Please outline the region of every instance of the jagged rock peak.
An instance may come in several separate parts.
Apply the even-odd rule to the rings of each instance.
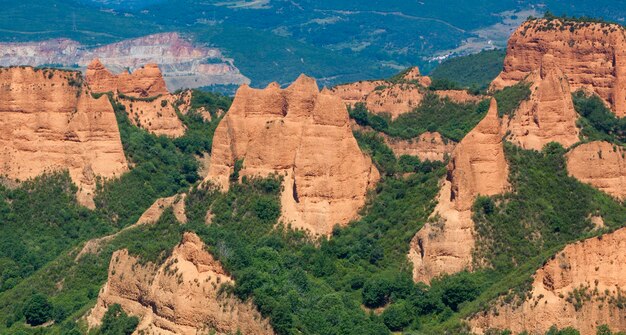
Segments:
[[[434,278],[444,274],[451,274],[467,269],[472,269],[472,253],[475,243],[471,208],[478,194],[488,196],[503,193],[508,187],[508,166],[503,150],[501,121],[498,117],[496,99],[491,99],[489,111],[474,129],[468,133],[453,151],[446,176],[442,182],[442,186],[438,196],[438,203],[428,222],[420,229],[411,242],[408,257],[413,265],[413,280],[428,283]]]
[[[119,92],[123,94],[139,97],[148,97],[169,94],[161,72],[157,64],[149,63],[131,73],[123,72],[118,75],[112,74],[98,59],[94,59],[89,65],[86,72],[86,81],[94,92]]]
[[[576,124],[578,115],[574,107],[568,80],[555,63],[553,55],[543,55],[540,69],[534,71],[526,80],[530,82],[530,96],[528,100],[522,101],[509,123],[508,128],[510,135],[508,139],[526,149],[540,150],[547,144],[551,142],[557,142],[567,148],[579,141],[579,130]]]
[[[380,178],[369,157],[361,152],[351,131],[347,110],[339,98],[324,92],[319,92],[315,79],[302,75],[285,90],[273,84],[264,89],[240,88],[237,92],[231,108],[219,125],[214,136],[211,162],[207,179],[220,185],[226,190],[229,186],[229,178],[238,159],[244,161],[240,176],[253,175],[267,176],[273,173],[284,175],[284,189],[281,198],[283,220],[295,227],[305,229],[314,234],[330,234],[335,224],[344,225],[356,217],[359,208],[364,204],[366,191]]]
[[[99,58],[95,58],[88,64],[87,69],[90,70],[102,70],[106,69],[104,65],[100,60]]]
[[[244,334],[274,334],[269,322],[261,316],[251,302],[243,302],[231,295],[220,293],[221,284],[233,284],[233,279],[229,276],[222,266],[207,250],[201,239],[193,233],[185,233],[181,241],[173,250],[170,256],[162,264],[143,263],[136,257],[129,254],[126,248],[113,253],[109,267],[108,280],[100,291],[96,305],[88,314],[86,319],[90,327],[99,326],[107,309],[114,304],[119,304],[129,314],[141,318],[136,333],[193,335],[213,331],[219,334],[230,334],[240,331]]]

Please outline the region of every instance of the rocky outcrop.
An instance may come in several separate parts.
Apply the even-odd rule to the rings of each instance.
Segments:
[[[523,80],[533,72],[540,69],[543,55],[549,54],[554,56],[556,66],[564,73],[568,80],[572,91],[583,89],[598,94],[611,108],[614,113],[620,117],[626,116],[626,35],[623,27],[616,24],[577,22],[556,20],[537,19],[528,21],[516,30],[508,42],[507,53],[504,63],[504,68],[499,77],[494,80],[492,87],[497,89],[514,84]]]
[[[589,184],[621,200],[626,199],[626,149],[618,145],[600,141],[596,141],[579,145],[566,154],[568,174],[583,182]]]
[[[214,135],[211,162],[207,179],[227,189],[229,185],[229,177],[234,170],[235,161],[243,160],[240,176],[280,174],[284,176],[284,189],[281,196],[283,220],[296,228],[306,229],[314,234],[330,234],[335,224],[344,225],[357,216],[358,209],[364,205],[368,188],[375,184],[380,175],[369,158],[361,152],[351,130],[347,111],[341,100],[324,90],[320,93],[314,79],[302,75],[284,91],[275,82],[263,90],[253,89],[245,85],[239,88],[229,111],[221,121]]]
[[[0,174],[12,179],[23,180],[34,177],[48,170],[69,170],[70,175],[79,188],[77,196],[79,201],[86,206],[94,208],[93,195],[97,177],[111,178],[119,176],[128,169],[113,109],[106,96],[94,99],[83,84],[81,74],[77,72],[54,70],[41,70],[28,67],[15,67],[13,68],[0,68]]]
[[[427,132],[414,139],[404,140],[384,135],[385,142],[392,150],[396,156],[408,155],[417,157],[422,161],[444,161],[446,156],[449,156],[452,152],[455,146],[454,142],[450,140],[446,140],[437,132]]]
[[[429,283],[431,279],[440,275],[458,272],[467,269],[472,269],[472,250],[474,246],[474,224],[471,218],[471,208],[477,195],[493,195],[503,193],[508,188],[508,165],[504,155],[502,140],[502,125],[497,113],[496,99],[492,99],[488,113],[480,123],[457,145],[452,154],[447,173],[438,197],[438,203],[431,218],[412,240],[408,257],[413,265],[413,279],[417,282],[421,281]]]
[[[389,80],[361,81],[353,83],[335,86],[330,90],[333,94],[341,98],[345,104],[352,107],[357,103],[363,103],[367,109],[371,112],[379,114],[389,114],[393,120],[401,115],[412,111],[417,108],[428,93],[433,93],[443,98],[447,98],[456,103],[476,103],[483,99],[482,97],[469,94],[469,92],[464,90],[443,90],[431,91],[427,88],[433,83],[429,77],[421,75],[417,67],[413,67],[400,75]]]
[[[115,75],[108,71],[102,63],[96,58],[88,65],[86,73],[86,80],[90,87],[95,92],[118,92],[129,96],[146,98],[160,95],[169,94],[164,81],[160,70],[157,64],[151,63],[147,64],[131,73],[125,72]]]
[[[415,66],[408,69],[402,74],[402,78],[401,79],[405,81],[413,81],[424,87],[429,87],[432,83],[432,81],[430,77],[422,75],[418,67]]]
[[[179,137],[184,135],[186,128],[178,116],[173,104],[177,97],[169,94],[157,96],[146,100],[140,100],[117,95],[116,100],[124,106],[129,118],[134,125],[145,129],[157,135],[164,135],[170,137]]]
[[[530,98],[521,102],[508,126],[510,133],[509,139],[515,143],[526,149],[541,150],[546,143],[557,142],[567,148],[579,141],[579,130],[576,125],[578,115],[574,108],[569,84],[567,79],[556,65],[554,56],[547,54],[542,59],[541,69],[533,72],[526,80],[532,83],[530,87],[531,93]]]
[[[232,59],[224,57],[219,49],[194,45],[188,40],[173,32],[150,35],[93,48],[68,39],[56,39],[36,42],[14,43],[0,43],[0,66],[26,65],[37,66],[52,64],[69,67],[79,66],[82,70],[95,58],[100,58],[107,67],[117,72],[128,69],[132,71],[139,68],[148,63],[157,63],[163,72],[165,81],[169,90],[173,91],[183,88],[191,88],[215,85],[238,85],[251,82],[248,78],[242,75]]]
[[[438,90],[434,92],[439,96],[443,98],[447,98],[454,102],[459,103],[477,103],[484,99],[484,96],[470,94],[467,90]]]
[[[362,81],[354,83],[337,86],[331,89],[331,92],[342,99],[345,104],[352,106],[357,103],[364,103],[368,110],[374,113],[389,113],[393,120],[400,115],[411,111],[419,105],[426,93],[425,88],[429,86],[431,82],[429,77],[421,76],[418,68],[414,67],[404,73],[401,77],[391,81],[384,80],[370,81]]]
[[[119,304],[128,314],[140,317],[140,322],[134,334],[186,334],[193,335],[201,333],[233,334],[239,331],[243,334],[274,334],[268,321],[263,319],[251,302],[243,302],[225,292],[220,292],[221,285],[232,285],[233,281],[218,261],[206,251],[206,247],[199,237],[192,233],[185,233],[179,245],[175,247],[170,256],[161,264],[143,263],[125,249],[117,251],[112,255],[107,282],[100,292],[96,305],[89,313],[86,318],[90,327],[98,326],[109,307],[114,304]]]
[[[408,113],[419,105],[423,98],[425,93],[424,89],[412,83],[405,83],[397,84],[385,81],[362,81],[354,83],[337,86],[332,89],[333,94],[339,97],[348,105],[353,106],[357,103],[364,103],[367,109],[372,112],[380,114],[385,113],[391,114],[392,120],[404,113]]]
[[[138,220],[136,224],[137,225],[152,223],[156,222],[160,218],[164,211],[166,209],[171,207],[176,218],[180,223],[186,223],[187,219],[185,209],[185,203],[186,193],[181,195],[177,195],[165,198],[160,198],[155,201],[141,216]]]
[[[626,294],[623,289],[626,285],[626,273],[623,265],[626,261],[626,227],[612,233],[568,245],[535,273],[530,297],[522,301],[516,300],[506,303],[503,298],[493,303],[491,308],[474,316],[470,321],[474,332],[481,334],[490,328],[508,329],[515,333],[527,331],[533,334],[544,334],[553,324],[559,328],[572,327],[580,331],[581,335],[594,335],[599,325],[607,324],[611,329],[618,330],[626,329],[626,310],[621,308]]]
[[[124,72],[116,76],[108,71],[99,60],[95,59],[89,64],[86,74],[86,79],[91,89],[95,92],[101,93],[106,92],[113,92],[116,100],[123,105],[132,123],[158,135],[163,135],[171,137],[178,137],[184,135],[185,127],[179,118],[173,105],[175,101],[186,97],[183,93],[176,95],[172,95],[168,92],[157,64],[148,64],[132,73]]]

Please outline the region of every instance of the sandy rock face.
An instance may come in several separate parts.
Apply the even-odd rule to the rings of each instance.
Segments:
[[[444,161],[446,156],[451,154],[455,146],[455,142],[449,140],[445,141],[441,135],[437,132],[427,132],[420,135],[418,138],[409,140],[396,139],[385,135],[384,138],[386,143],[398,157],[404,155],[417,156],[420,160],[424,161],[428,160],[433,161]]]
[[[468,92],[469,91],[463,90],[438,90],[434,92],[442,98],[447,98],[454,102],[459,103],[475,103],[479,102],[484,98],[483,96],[473,95]]]
[[[121,176],[128,169],[113,109],[106,96],[95,100],[87,91],[87,87],[82,84],[82,78],[79,73],[55,70],[38,70],[28,67],[0,68],[0,173],[12,179],[23,180],[34,177],[48,170],[68,169],[71,177],[79,188],[78,199],[82,204],[93,208],[93,193],[95,189],[96,176],[108,178]]]
[[[95,92],[113,92],[116,100],[124,105],[129,118],[134,125],[141,127],[155,134],[176,137],[184,135],[185,129],[172,104],[178,99],[187,97],[182,94],[174,96],[168,92],[157,64],[148,64],[132,73],[124,72],[116,76],[108,71],[99,60],[95,59],[89,65],[85,76],[91,89]]]
[[[562,329],[569,326],[576,328],[583,335],[595,335],[597,326],[607,324],[611,329],[620,330],[626,329],[626,311],[616,306],[618,295],[623,298],[625,293],[622,288],[626,285],[625,272],[623,265],[626,260],[626,229],[623,228],[609,234],[568,245],[551,260],[535,273],[532,288],[532,297],[523,301],[517,308],[515,301],[502,307],[500,303],[494,303],[497,314],[493,309],[476,315],[470,320],[473,330],[480,334],[491,328],[509,329],[516,333],[526,330],[532,333],[545,333],[553,324]],[[585,296],[578,305],[574,296],[577,291],[580,296]]]
[[[593,23],[568,23],[564,24],[557,20],[550,21],[543,19],[527,21],[512,35],[508,43],[507,54],[504,63],[504,69],[492,84],[492,88],[502,88],[516,83],[523,80],[534,71],[540,70],[543,55],[550,54],[554,56],[555,63],[568,79],[571,90],[575,91],[582,88],[598,94],[611,108],[616,115],[620,117],[626,116],[626,38],[623,27],[615,24]]]
[[[597,141],[588,143],[581,144],[566,154],[568,174],[583,182],[589,184],[621,200],[626,199],[626,149],[607,142]]]
[[[384,80],[370,81],[362,81],[354,83],[337,86],[331,89],[331,92],[342,99],[344,103],[352,106],[359,102],[365,103],[368,110],[374,113],[389,113],[393,119],[418,107],[426,92],[425,90],[431,83],[430,77],[421,76],[418,67],[413,67],[403,75],[403,77],[397,82],[393,82]]]
[[[139,317],[141,321],[135,333],[160,334],[189,334],[208,333],[213,330],[220,334],[230,334],[239,331],[243,334],[274,334],[268,321],[263,319],[250,302],[244,303],[233,297],[218,292],[222,284],[234,283],[218,262],[206,250],[205,246],[198,236],[192,233],[185,233],[181,242],[172,252],[171,256],[162,264],[142,264],[125,249],[117,251],[112,255],[107,282],[100,292],[96,306],[90,311],[86,318],[90,327],[97,327],[111,304],[120,304],[127,313]]]
[[[429,87],[432,83],[432,81],[430,77],[422,75],[418,67],[414,66],[416,67],[412,67],[405,72],[403,76],[403,79],[407,81],[416,81],[421,85],[425,87]]]
[[[303,228],[314,234],[329,234],[335,224],[344,225],[356,217],[358,209],[364,205],[367,190],[379,179],[378,171],[367,156],[361,152],[351,130],[347,111],[341,101],[326,90],[320,92],[314,79],[302,75],[290,86],[282,91],[277,84],[270,84],[267,88],[259,90],[244,86],[240,87],[229,111],[219,124],[214,136],[211,162],[207,178],[227,189],[229,185],[229,178],[237,160],[244,160],[240,176],[253,175],[267,176],[273,173],[284,175],[284,190],[281,196],[283,219],[295,228]]]
[[[179,137],[184,135],[186,128],[178,116],[173,106],[173,104],[176,99],[174,95],[166,94],[147,100],[136,100],[123,97],[117,96],[117,101],[125,106],[125,109],[132,123],[137,126],[145,129],[157,135],[164,135],[170,137]]]
[[[408,256],[413,265],[413,278],[416,282],[421,281],[429,283],[431,279],[440,275],[458,272],[467,269],[471,269],[472,263],[471,253],[474,246],[474,224],[471,218],[471,208],[477,195],[493,195],[503,193],[508,186],[508,166],[504,154],[502,140],[502,126],[497,114],[496,99],[492,99],[490,109],[485,117],[454,149],[448,168],[448,172],[438,196],[438,203],[432,216],[422,229],[413,238]]]
[[[149,97],[166,94],[169,94],[162,76],[161,72],[156,64],[152,63],[147,64],[131,73],[125,72],[115,75],[108,71],[102,63],[96,58],[87,66],[86,77],[87,82],[94,92],[116,92],[135,97]]]
[[[578,115],[574,109],[569,82],[562,72],[556,65],[554,56],[547,54],[543,56],[541,69],[533,72],[527,80],[532,83],[530,99],[521,102],[508,126],[511,133],[508,139],[526,149],[541,150],[548,142],[558,142],[567,148],[579,141],[579,130],[576,125]]]
[[[396,84],[385,81],[364,81],[338,86],[332,89],[333,94],[341,98],[345,104],[353,106],[357,103],[361,102],[365,104],[368,110],[374,113],[389,113],[393,119],[404,113],[408,113],[419,105],[423,98],[425,93],[420,87],[408,83]]]

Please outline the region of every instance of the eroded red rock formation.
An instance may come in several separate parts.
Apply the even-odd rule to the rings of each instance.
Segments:
[[[472,267],[472,252],[474,245],[474,224],[471,218],[471,208],[477,195],[493,195],[502,193],[508,188],[508,165],[504,155],[502,139],[503,132],[501,121],[498,117],[496,100],[492,99],[488,113],[484,118],[454,149],[448,168],[448,172],[438,196],[438,203],[431,218],[412,240],[408,257],[413,264],[413,279],[417,282],[422,281],[428,283],[435,277],[445,274],[455,273]]]
[[[114,304],[119,304],[128,314],[140,317],[140,322],[135,333],[192,335],[214,331],[219,334],[231,334],[240,331],[244,334],[274,334],[268,321],[262,318],[251,302],[243,302],[226,293],[220,293],[221,285],[233,283],[233,279],[227,274],[218,261],[206,251],[206,247],[199,237],[192,233],[185,233],[181,242],[162,264],[142,263],[137,257],[130,255],[126,249],[120,250],[113,253],[109,267],[108,280],[100,292],[96,305],[89,313],[86,318],[90,327],[98,326],[109,307]]]
[[[172,137],[183,136],[185,128],[172,105],[179,97],[169,94],[159,68],[156,64],[148,64],[132,73],[125,72],[115,75],[108,71],[99,60],[95,59],[88,67],[86,74],[86,79],[91,89],[95,92],[101,93],[106,92],[112,92],[116,100],[125,106],[126,111],[132,123],[158,135],[164,135]]]
[[[106,96],[95,99],[88,91],[79,72],[34,69],[29,67],[0,68],[0,174],[12,179],[24,180],[39,175],[45,171],[68,169],[72,179],[79,187],[78,198],[81,203],[93,208],[93,194],[95,190],[96,176],[108,178],[118,177],[128,169],[113,109]]]
[[[509,40],[503,70],[499,76],[492,84],[492,88],[500,88],[514,84],[523,80],[533,72],[540,70],[542,58],[546,54],[553,55],[556,65],[568,79],[572,91],[583,89],[598,94],[611,108],[616,115],[620,117],[626,116],[626,35],[623,27],[616,24],[575,22],[555,20],[538,19],[526,22],[516,30]]]
[[[470,321],[474,332],[481,334],[490,328],[511,330],[514,334],[526,331],[543,335],[553,324],[559,328],[574,327],[583,335],[594,335],[599,325],[608,324],[612,330],[626,330],[626,311],[616,305],[626,294],[623,289],[626,284],[626,273],[623,265],[626,261],[626,227],[612,233],[568,245],[535,273],[530,297],[522,301],[516,300],[506,303],[503,298],[494,303],[492,308],[473,317]]]
[[[281,196],[283,220],[295,227],[305,229],[314,234],[330,234],[335,224],[344,225],[357,216],[358,209],[364,205],[367,191],[380,177],[370,158],[361,152],[352,133],[346,108],[339,98],[330,94],[326,89],[320,92],[314,79],[302,75],[290,86],[283,90],[275,83],[262,90],[254,89],[244,85],[237,92],[231,108],[217,128],[213,142],[211,162],[207,178],[227,189],[229,185],[229,178],[237,160],[244,160],[240,176],[260,175],[267,176],[273,173],[284,175],[284,190]]]
[[[591,185],[621,200],[626,199],[626,151],[623,147],[606,142],[596,141],[595,142],[585,143],[578,146],[566,154],[568,173],[572,176],[583,182]]]
[[[578,115],[574,108],[569,84],[567,79],[556,65],[554,56],[547,54],[542,59],[541,68],[533,72],[526,80],[531,83],[530,89],[531,94],[529,99],[521,102],[508,126],[510,133],[509,139],[526,149],[541,150],[546,143],[557,142],[567,148],[579,141],[579,130],[576,125]]]

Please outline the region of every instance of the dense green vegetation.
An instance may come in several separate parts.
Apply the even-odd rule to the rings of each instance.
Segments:
[[[573,94],[574,107],[580,116],[577,122],[581,131],[581,135],[585,140],[594,141],[599,140],[619,144],[626,145],[626,118],[618,118],[608,109],[604,103],[598,96],[594,95],[589,96],[584,91],[578,91]]]
[[[102,320],[102,324],[96,333],[98,335],[131,335],[139,323],[139,319],[136,317],[130,317],[124,312],[119,304],[114,304],[109,307]]]
[[[500,91],[494,92],[494,97],[498,104],[498,113],[500,117],[507,115],[511,118],[513,117],[515,111],[519,106],[522,101],[529,99],[531,93],[530,88],[530,84],[525,82],[521,82],[514,85],[506,87]]]
[[[210,92],[205,92],[197,90],[193,90],[190,109],[185,115],[178,110],[178,106],[175,106],[178,115],[187,129],[184,136],[174,140],[174,144],[186,154],[193,154],[200,155],[204,152],[211,153],[213,135],[222,116],[230,107],[232,99],[223,95]],[[204,107],[211,116],[209,123],[197,109]]]
[[[438,132],[446,138],[459,141],[483,118],[489,107],[487,99],[477,104],[471,103],[460,104],[445,98],[441,98],[435,94],[429,93],[424,98],[420,105],[412,112],[403,114],[394,120],[387,117],[368,112],[364,104],[358,103],[353,108],[349,108],[350,117],[354,119],[359,125],[369,126],[375,130],[393,137],[406,138],[414,138],[427,131]]]
[[[600,215],[608,229],[615,229],[626,223],[626,209],[607,195],[579,182],[568,176],[563,155],[566,151],[559,145],[554,143],[546,146],[542,152],[522,150],[510,144],[506,144],[506,152],[510,165],[510,181],[515,192],[493,197],[480,197],[476,202],[474,210],[478,234],[480,238],[476,252],[481,258],[489,261],[498,271],[505,272],[511,269],[522,259],[529,259],[546,251],[590,234],[594,228],[589,215]]]
[[[505,55],[505,50],[491,50],[481,52],[477,54],[452,58],[443,62],[430,72],[429,75],[435,82],[442,80],[448,81],[456,84],[461,87],[479,89],[486,89],[494,78],[496,78],[502,69]]]

